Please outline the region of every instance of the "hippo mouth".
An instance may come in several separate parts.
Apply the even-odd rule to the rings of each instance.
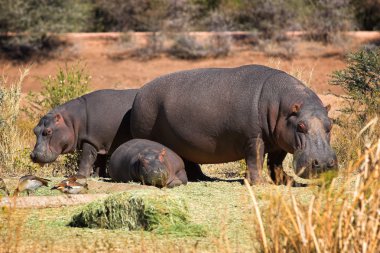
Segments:
[[[48,152],[37,152],[33,151],[30,156],[32,161],[35,163],[37,163],[41,166],[44,166],[45,164],[54,162],[58,158],[59,154],[53,153],[52,151]]]
[[[308,178],[315,178],[319,176],[319,175],[328,171],[337,169],[337,165],[336,158],[337,157],[328,159],[327,158],[321,159],[316,159],[307,155],[305,151],[299,150],[301,151],[296,151],[293,156],[293,167],[296,174],[301,177]]]

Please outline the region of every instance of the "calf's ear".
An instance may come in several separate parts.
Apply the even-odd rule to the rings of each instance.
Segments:
[[[57,124],[63,122],[63,118],[61,114],[57,113],[54,117],[55,123]]]
[[[301,105],[302,104],[296,103],[292,105],[291,110],[292,113],[298,113],[300,111]]]
[[[163,162],[164,161],[164,157],[166,154],[166,150],[164,147],[160,153],[159,158],[160,162]]]

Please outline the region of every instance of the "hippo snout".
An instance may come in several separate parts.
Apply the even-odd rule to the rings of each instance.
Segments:
[[[323,172],[327,170],[333,169],[337,167],[337,163],[336,156],[335,158],[331,158],[326,160],[326,161],[316,159],[312,160],[311,165],[312,169],[318,172]]]
[[[42,150],[43,151],[34,149],[30,154],[30,159],[31,157],[32,162],[37,163],[43,164],[48,163],[54,162],[57,158],[59,154],[54,153],[50,151]]]
[[[338,165],[337,156],[336,158],[335,152],[331,152],[328,156],[322,156],[318,157],[315,153],[311,153],[303,151],[294,154],[294,168],[296,172],[300,176],[305,178],[312,177],[329,170],[337,169]]]

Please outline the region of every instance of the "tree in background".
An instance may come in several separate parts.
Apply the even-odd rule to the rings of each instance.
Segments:
[[[360,29],[365,30],[380,30],[380,1],[378,0],[352,0],[351,5],[353,6],[356,19]]]
[[[309,3],[309,14],[305,21],[304,30],[308,32],[311,39],[321,41],[325,43],[330,43],[335,42],[336,39],[339,38],[340,33],[354,29],[354,18],[352,8],[349,4],[349,0],[311,0]]]
[[[0,0],[0,49],[4,54],[8,53],[10,57],[21,59],[30,58],[35,53],[48,52],[59,44],[51,33],[70,32],[75,32],[84,31],[88,25],[88,20],[92,12],[92,8],[89,1],[83,0],[67,0],[63,1],[59,0]]]

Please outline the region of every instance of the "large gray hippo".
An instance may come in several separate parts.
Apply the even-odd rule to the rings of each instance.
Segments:
[[[261,172],[265,153],[268,153],[268,163],[272,178],[275,179],[275,168],[280,167],[287,153],[295,154],[295,166],[296,172],[304,171],[301,176],[307,177],[311,174],[333,168],[337,166],[337,158],[330,145],[330,132],[332,123],[327,114],[329,107],[324,107],[317,95],[298,80],[282,71],[259,65],[249,65],[236,68],[208,68],[177,72],[157,78],[141,88],[137,94],[131,112],[131,133],[134,138],[145,138],[161,143],[170,148],[183,158],[186,162],[203,164],[229,162],[245,158],[248,167],[247,178],[253,184],[262,182]]]
[[[122,90],[115,90],[107,89],[93,92],[72,100],[51,110],[42,118],[34,129],[37,140],[34,149],[31,154],[32,161],[40,163],[49,163],[55,161],[59,155],[69,153],[75,150],[82,150],[78,173],[87,177],[91,174],[93,166],[99,154],[107,155],[111,155],[113,151],[123,143],[131,139],[131,135],[129,130],[130,110],[137,91],[136,89]]]
[[[187,177],[183,160],[174,152],[161,144],[149,140],[141,139],[133,139],[123,144],[115,150],[110,159],[110,163],[109,174],[114,181],[125,182],[133,181],[148,185],[171,188],[183,184],[187,184]]]

